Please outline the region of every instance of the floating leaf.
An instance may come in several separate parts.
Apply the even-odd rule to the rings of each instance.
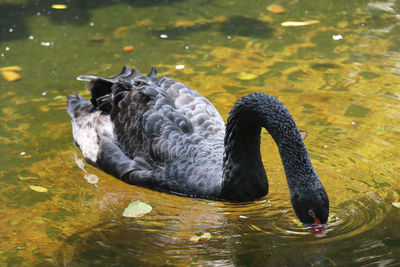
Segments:
[[[267,7],[268,12],[269,11],[276,14],[280,14],[286,12],[286,9],[279,5],[273,4]]]
[[[291,26],[295,27],[300,26],[304,26],[316,24],[321,23],[317,20],[310,20],[308,21],[286,21],[281,23],[281,26],[287,27],[291,27]]]
[[[56,9],[65,9],[68,7],[66,5],[62,4],[53,4],[51,7],[51,8]]]
[[[392,205],[397,208],[400,208],[400,202],[392,202]]]
[[[203,241],[207,241],[211,239],[212,235],[210,233],[206,232],[201,235],[193,235],[190,239],[190,241],[195,242]]]
[[[122,215],[125,217],[140,217],[150,212],[151,212],[152,208],[151,206],[143,202],[138,201],[131,202],[128,206],[124,211]]]
[[[134,47],[132,46],[126,46],[123,48],[123,51],[129,52],[127,51],[133,51],[134,49]]]
[[[42,193],[47,192],[48,192],[48,189],[44,187],[40,186],[30,185],[28,186],[33,190],[39,192],[44,192]]]
[[[22,69],[21,67],[17,66],[7,66],[9,67],[4,67],[0,68],[0,72],[7,71],[21,71]]]
[[[2,76],[8,81],[10,82],[15,81],[21,79],[21,76],[17,73],[13,71],[5,71],[1,72]]]

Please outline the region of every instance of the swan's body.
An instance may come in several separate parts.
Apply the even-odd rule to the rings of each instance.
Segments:
[[[236,102],[230,114],[226,125],[216,109],[208,100],[192,89],[167,77],[157,79],[154,70],[148,76],[143,76],[136,70],[125,67],[120,75],[112,78],[102,78],[94,76],[80,76],[79,79],[89,81],[88,88],[92,95],[91,102],[78,96],[68,97],[68,112],[71,118],[74,139],[88,162],[130,184],[144,186],[187,196],[237,201],[249,201],[265,196],[268,192],[267,178],[260,155],[260,135],[261,127],[266,128],[278,145],[291,194],[291,201],[297,215],[302,222],[311,223],[316,217],[323,223],[327,221],[329,206],[327,195],[314,170],[295,122],[286,108],[274,97],[261,93],[248,95]]]

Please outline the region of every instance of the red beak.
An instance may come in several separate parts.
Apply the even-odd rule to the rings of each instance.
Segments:
[[[323,236],[325,235],[324,228],[322,225],[320,220],[316,217],[315,213],[311,210],[309,210],[309,212],[310,216],[314,219],[314,223],[312,224],[311,231],[312,234],[318,236]]]

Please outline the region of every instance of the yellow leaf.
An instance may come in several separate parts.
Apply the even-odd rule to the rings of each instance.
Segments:
[[[311,20],[307,21],[286,21],[281,23],[281,26],[288,27],[294,26],[292,27],[301,26],[305,26],[310,25],[317,24],[320,22],[317,20]]]
[[[0,72],[7,71],[21,71],[22,69],[21,67],[17,66],[7,66],[9,67],[4,67],[0,68]]]
[[[392,202],[392,205],[397,208],[400,208],[400,202]]]
[[[274,4],[273,4],[267,7],[268,12],[269,11],[276,14],[280,14],[286,12],[286,9],[281,6]]]
[[[48,192],[48,189],[44,187],[41,186],[29,185],[30,188],[35,191],[40,192]]]
[[[68,7],[66,5],[62,4],[53,4],[51,7],[51,8],[56,9],[65,9]]]
[[[8,81],[10,82],[15,81],[21,79],[21,77],[18,73],[11,71],[5,71],[1,72],[2,76]]]

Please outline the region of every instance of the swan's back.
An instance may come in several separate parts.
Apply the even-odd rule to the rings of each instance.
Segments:
[[[216,109],[208,100],[192,89],[179,82],[173,80],[168,77],[157,79],[154,70],[148,76],[143,76],[136,70],[125,67],[120,75],[112,78],[104,78],[93,76],[80,76],[79,79],[89,81],[88,88],[91,93],[92,98],[90,102],[78,96],[68,98],[68,111],[72,121],[74,140],[90,163],[117,177],[131,184],[140,185],[185,195],[214,197],[219,193],[222,179],[223,142],[225,131],[224,122]]]

